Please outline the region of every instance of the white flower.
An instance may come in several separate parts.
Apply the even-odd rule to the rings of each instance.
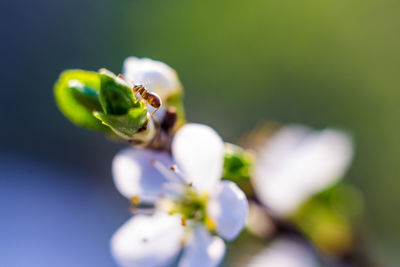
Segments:
[[[316,267],[320,266],[320,265],[316,256],[311,249],[299,241],[295,239],[287,237],[281,237],[271,243],[268,247],[264,249],[256,256],[251,260],[247,267]]]
[[[285,216],[289,215],[297,209],[308,198],[338,181],[345,173],[352,158],[353,150],[351,139],[346,134],[336,130],[328,129],[321,131],[313,131],[308,128],[296,125],[292,125],[284,128],[279,131],[261,147],[255,168],[255,173],[252,180],[257,195],[261,202],[269,208],[274,215],[279,216]]]
[[[175,71],[169,66],[163,62],[154,60],[147,58],[128,57],[123,64],[123,73],[126,78],[131,81],[135,84],[141,84],[152,91],[156,93],[160,96],[163,101],[165,101],[169,95],[181,92],[182,86]]]
[[[198,124],[186,124],[176,134],[172,143],[172,158],[165,152],[160,152],[143,149],[126,149],[115,156],[113,163],[113,176],[116,187],[126,198],[139,197],[144,203],[155,204],[156,212],[151,216],[140,214],[134,216],[117,231],[112,238],[111,243],[112,254],[121,266],[167,266],[175,260],[183,247],[183,252],[179,263],[180,267],[200,267],[215,266],[219,264],[225,254],[225,245],[221,238],[210,234],[215,231],[218,235],[228,240],[234,239],[244,226],[248,210],[248,204],[244,193],[232,182],[220,180],[223,168],[224,152],[224,145],[222,140],[216,132],[207,126]],[[175,172],[163,166],[170,166],[176,163]]]

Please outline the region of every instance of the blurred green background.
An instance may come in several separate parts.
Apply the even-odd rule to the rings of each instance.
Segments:
[[[2,3],[1,13],[2,41],[0,45],[2,82],[0,102],[2,129],[0,136],[1,151],[5,154],[12,153],[63,165],[90,174],[96,185],[100,184],[109,190],[118,207],[126,208],[126,204],[113,187],[110,172],[110,159],[122,145],[110,142],[102,136],[74,126],[58,111],[53,98],[52,86],[61,71],[68,68],[80,68],[92,70],[105,67],[117,73],[121,71],[122,61],[128,56],[148,57],[164,61],[177,70],[185,89],[185,103],[188,120],[212,125],[227,141],[235,141],[262,121],[272,120],[287,123],[302,123],[318,128],[332,126],[346,129],[353,134],[356,142],[356,156],[348,177],[365,194],[367,213],[366,220],[371,231],[370,239],[381,259],[389,265],[396,266],[400,263],[400,212],[400,74],[400,2],[392,0],[314,0],[182,1],[131,1],[79,0],[59,1],[41,0],[35,1],[22,0]]]

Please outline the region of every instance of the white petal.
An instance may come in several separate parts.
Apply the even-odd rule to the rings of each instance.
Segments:
[[[208,204],[208,213],[216,223],[218,234],[228,240],[233,240],[242,230],[245,224],[248,211],[248,204],[246,196],[242,191],[235,183],[228,181],[222,181],[217,187]]]
[[[115,232],[111,240],[111,251],[114,258],[120,266],[129,267],[139,267],[144,266],[149,267],[166,266],[175,260],[181,249],[181,244],[184,233],[184,229],[180,223],[179,217],[169,215],[162,213],[157,213],[152,216],[142,215],[137,215],[130,219]]]
[[[184,126],[176,133],[172,143],[172,152],[174,160],[176,161],[183,174],[183,178],[189,183],[192,183],[195,188],[202,191],[210,191],[222,175],[223,162],[224,158],[224,145],[220,136],[211,128],[205,125],[191,123]]]
[[[112,168],[114,183],[121,194],[128,198],[135,196],[137,196],[144,202],[154,202],[155,200],[161,192],[163,184],[167,181],[164,177],[154,166],[152,162],[156,160],[167,166],[172,165],[172,159],[167,153],[154,151],[145,149],[133,148],[127,148],[118,153],[113,159]]]
[[[201,227],[196,227],[193,234],[193,239],[185,246],[183,254],[178,266],[181,267],[213,267],[219,265],[223,258],[225,253],[225,245],[222,239],[216,236],[211,236],[205,228]]]
[[[182,88],[181,84],[175,71],[171,67],[164,63],[160,61],[153,60],[148,58],[143,58],[129,57],[124,61],[123,68],[123,72],[126,78],[131,81],[135,84],[139,84],[143,85],[147,88],[156,93],[160,96],[163,101],[165,101],[167,97],[173,93],[179,92]]]
[[[280,238],[272,243],[255,257],[251,261],[247,266],[250,267],[311,267],[316,267],[320,266],[316,257],[311,250],[298,241],[288,238]]]
[[[347,169],[352,157],[353,151],[351,139],[345,134],[339,131],[330,129],[319,131],[312,131],[307,128],[298,126],[290,126],[281,130],[266,143],[259,154],[253,181],[255,190],[261,201],[273,211],[277,216],[284,216],[292,212],[307,199],[316,193],[324,189],[341,178]]]

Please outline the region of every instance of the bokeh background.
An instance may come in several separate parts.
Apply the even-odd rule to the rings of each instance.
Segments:
[[[61,71],[68,68],[98,69],[102,66],[119,73],[125,57],[132,55],[162,60],[176,69],[185,88],[185,102],[188,120],[212,125],[228,141],[234,142],[260,122],[272,120],[287,123],[302,123],[318,128],[332,126],[346,129],[353,134],[356,142],[356,157],[347,177],[364,193],[367,213],[365,219],[370,231],[369,238],[375,252],[387,266],[398,266],[400,262],[400,108],[400,15],[400,2],[393,0],[281,0],[166,1],[44,0],[5,1],[1,2],[1,24],[0,166],[0,265],[11,266],[114,266],[109,251],[109,237],[129,217],[128,204],[118,193],[111,182],[110,165],[112,157],[123,145],[109,141],[100,133],[91,132],[73,125],[58,111],[53,97],[52,86]]]

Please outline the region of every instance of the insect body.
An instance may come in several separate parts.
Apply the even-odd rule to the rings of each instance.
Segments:
[[[158,111],[162,104],[161,98],[155,93],[149,92],[144,86],[140,85],[134,85],[132,89],[134,92],[135,93],[139,93],[140,96],[148,103],[153,107],[156,109],[150,114],[150,118],[152,117],[154,113]],[[119,74],[118,77],[122,79],[128,83],[128,84],[132,84],[121,74]]]
[[[133,87],[133,91],[139,93],[141,97],[153,107],[156,109],[150,114],[150,117],[161,107],[162,103],[162,102],[159,96],[155,93],[149,92],[144,86],[140,85],[136,85]]]

